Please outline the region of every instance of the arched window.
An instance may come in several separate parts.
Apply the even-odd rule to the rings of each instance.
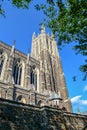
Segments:
[[[2,53],[2,51],[0,51],[0,75],[1,75],[3,67],[4,61],[4,57]]]
[[[33,70],[31,70],[30,75],[30,84],[34,84],[34,74]]]
[[[35,66],[31,66],[30,77],[30,84],[31,84],[35,86],[35,90],[37,90],[37,75],[35,71]]]
[[[21,85],[22,72],[22,63],[21,65],[20,60],[17,60],[14,65],[13,74],[13,76],[15,84]]]
[[[16,101],[24,103],[27,103],[25,97],[24,97],[21,95],[19,95],[16,100]]]
[[[35,72],[34,77],[34,78],[35,90],[37,90],[37,74]]]

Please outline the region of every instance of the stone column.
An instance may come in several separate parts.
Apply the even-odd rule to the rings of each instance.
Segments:
[[[39,69],[36,70],[37,76],[37,90],[39,93],[40,89],[40,84],[39,75],[40,77],[39,73]]]
[[[8,83],[12,83],[13,84],[14,83],[13,74],[13,66],[14,58],[14,54],[15,44],[13,44],[10,55],[8,60],[7,69],[7,79]]]
[[[36,44],[36,35],[34,31],[32,38],[32,49],[31,53],[32,57],[34,57],[35,59],[36,53],[36,46],[35,48]]]
[[[25,78],[25,86],[28,90],[30,87],[30,54],[28,52],[26,65]]]
[[[45,88],[45,84],[44,75],[44,70],[42,65],[42,61],[40,61],[40,92],[43,92]]]

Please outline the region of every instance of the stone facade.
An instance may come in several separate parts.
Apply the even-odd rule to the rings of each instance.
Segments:
[[[87,130],[87,116],[82,115],[78,114],[71,113],[62,111],[61,109],[57,109],[50,107],[46,106],[40,107],[32,105],[27,104],[19,103],[16,102],[3,99],[0,99],[0,130]]]
[[[15,41],[12,47],[2,42],[0,42],[0,97],[3,98],[13,100],[18,102],[22,102],[28,104],[34,104],[38,106],[48,105],[49,106],[55,106],[61,108],[65,108],[67,111],[72,112],[72,108],[71,103],[69,98],[64,75],[63,71],[60,57],[58,53],[56,42],[54,37],[53,34],[50,36],[46,34],[44,26],[42,26],[41,33],[37,38],[35,33],[34,32],[32,39],[32,49],[31,56],[29,53],[26,55],[23,53],[15,49]],[[63,99],[61,101],[55,98],[54,100],[49,100],[52,93],[54,93]]]

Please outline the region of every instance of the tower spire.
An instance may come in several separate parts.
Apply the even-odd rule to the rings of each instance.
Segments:
[[[41,29],[41,33],[45,33],[46,31],[45,32],[45,28],[44,24],[42,24]]]
[[[78,114],[81,114],[79,107],[78,109]]]
[[[32,40],[34,40],[36,37],[36,33],[34,32],[32,36]]]
[[[14,40],[11,51],[10,55],[11,57],[14,53],[15,46],[16,44],[16,40]]]
[[[30,48],[28,49],[27,60],[27,65],[29,62],[30,52]]]
[[[54,40],[55,37],[52,31],[51,34],[51,38],[53,38]]]

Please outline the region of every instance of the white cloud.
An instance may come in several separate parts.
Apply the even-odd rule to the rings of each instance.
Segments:
[[[87,84],[84,88],[84,91],[87,91]]]
[[[87,99],[84,100],[82,96],[83,95],[78,95],[74,97],[71,99],[71,100],[74,112],[75,110],[76,112],[79,107],[82,112],[86,107],[87,105]]]
[[[80,104],[83,105],[87,105],[87,100],[80,100]]]
[[[73,103],[76,103],[80,101],[80,98],[83,96],[79,95],[74,97],[71,99],[72,104]]]

